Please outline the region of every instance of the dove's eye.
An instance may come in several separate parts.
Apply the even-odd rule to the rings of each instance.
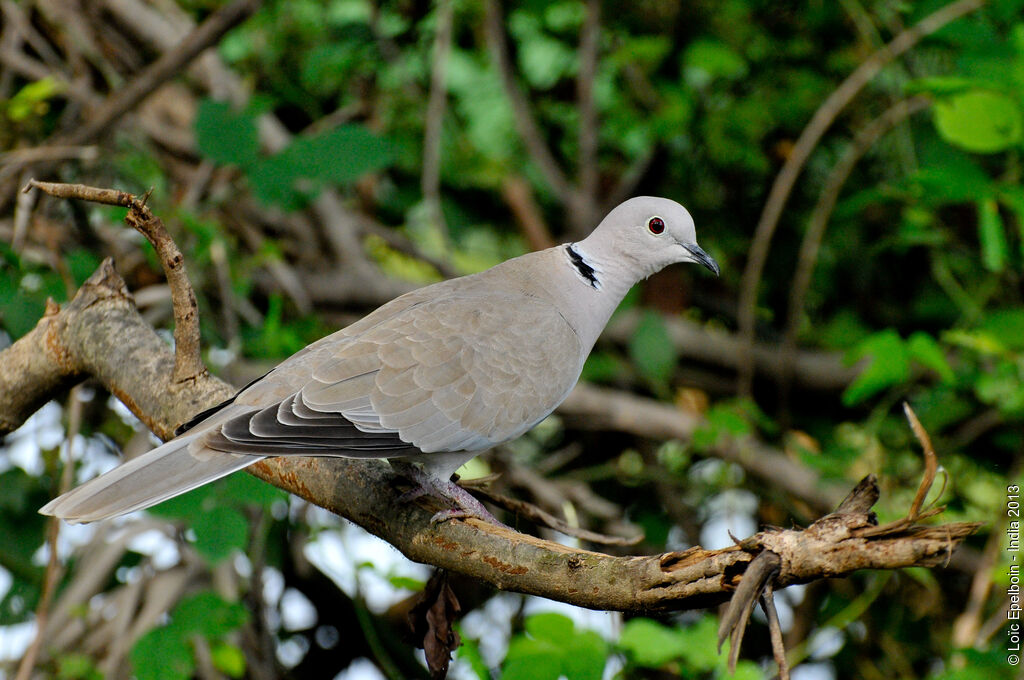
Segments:
[[[651,217],[647,223],[648,228],[652,234],[660,234],[664,231],[665,227],[665,223],[663,219],[659,217]]]

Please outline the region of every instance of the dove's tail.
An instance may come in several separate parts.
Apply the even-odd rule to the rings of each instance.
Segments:
[[[225,476],[260,460],[262,456],[229,454],[204,448],[198,440],[209,432],[210,428],[236,412],[226,413],[222,412],[184,434],[95,478],[53,500],[39,511],[43,514],[52,515],[72,523],[89,522],[117,516],[149,507]],[[230,407],[223,411],[236,411]]]

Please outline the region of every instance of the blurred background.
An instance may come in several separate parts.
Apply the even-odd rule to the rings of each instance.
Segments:
[[[212,371],[240,386],[299,348],[417,285],[480,270],[514,255],[583,237],[618,200],[638,194],[666,195],[689,207],[702,245],[723,267],[719,279],[696,267],[673,267],[640,284],[628,297],[587,363],[584,379],[628,397],[633,408],[670,407],[701,418],[699,429],[673,441],[606,419],[554,415],[520,440],[473,461],[463,476],[502,473],[495,486],[586,529],[646,538],[633,547],[596,548],[624,554],[727,545],[765,525],[805,525],[830,509],[829,481],[848,488],[868,472],[880,475],[882,521],[903,517],[920,479],[923,459],[899,407],[908,400],[934,439],[944,472],[930,499],[947,507],[942,519],[987,522],[943,569],[860,574],[780,592],[784,637],[800,680],[1019,678],[1006,660],[1007,485],[1021,482],[1024,451],[1024,187],[1024,20],[1021,0],[937,2],[880,0],[702,1],[248,0],[255,13],[185,67],[154,77],[152,65],[182,52],[221,3],[216,0],[0,0],[0,348],[34,327],[48,297],[64,301],[110,255],[147,319],[170,338],[171,300],[153,251],[121,221],[125,211],[19,193],[29,177],[145,192],[185,253],[200,304],[205,358]],[[405,614],[431,573],[351,524],[241,474],[123,521],[60,529],[52,552],[38,507],[60,491],[62,461],[72,458],[80,482],[153,445],[153,436],[103,387],[87,380],[4,439],[0,461],[0,657],[5,673],[35,678],[428,678],[406,632]],[[727,678],[715,646],[716,612],[687,612],[655,619],[585,611],[452,578],[464,612],[452,678]],[[754,616],[736,678],[768,678],[774,673],[765,619]],[[800,491],[779,467],[739,464],[730,443],[754,440],[819,481]]]

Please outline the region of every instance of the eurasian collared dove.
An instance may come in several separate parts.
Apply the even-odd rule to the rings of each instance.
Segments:
[[[94,521],[145,508],[224,476],[269,456],[332,456],[399,459],[420,464],[403,466],[421,485],[455,503],[457,514],[486,515],[480,503],[449,479],[455,470],[478,453],[527,432],[565,400],[580,376],[584,361],[614,310],[634,283],[675,262],[697,262],[718,274],[718,264],[696,244],[694,222],[683,206],[665,198],[637,197],[618,205],[586,239],[514,258],[480,273],[437,283],[396,298],[359,321],[304,348],[222,405],[204,412],[180,428],[178,437],[49,502],[40,512],[75,522]]]

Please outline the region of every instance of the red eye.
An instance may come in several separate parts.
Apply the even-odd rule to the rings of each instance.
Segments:
[[[665,224],[664,220],[659,217],[651,217],[648,222],[647,225],[650,231],[654,234],[661,234],[665,228]]]

